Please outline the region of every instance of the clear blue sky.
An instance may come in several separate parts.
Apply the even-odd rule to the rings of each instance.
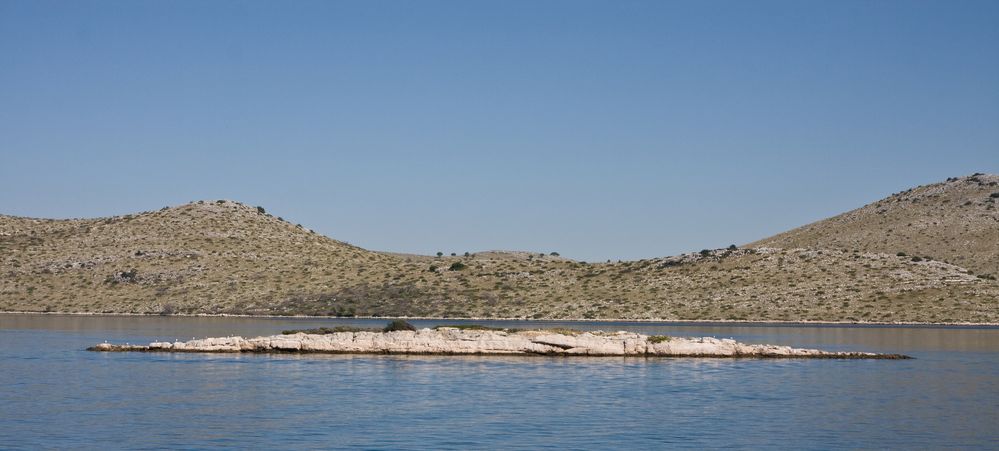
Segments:
[[[554,252],[582,260],[635,259],[743,243],[854,208],[905,188],[974,172],[999,172],[999,1],[690,1],[459,1],[259,2],[197,1],[0,1],[0,213],[40,217],[92,217],[149,210],[199,199],[235,198],[323,233],[370,249],[422,253],[509,249]]]

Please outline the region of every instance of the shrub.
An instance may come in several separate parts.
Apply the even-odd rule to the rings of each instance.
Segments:
[[[432,328],[435,330],[439,330],[443,328],[452,328],[462,330],[492,331],[505,331],[516,332],[522,329],[509,329],[505,328],[495,327],[473,324],[461,324],[459,325],[439,325]]]
[[[460,262],[455,262],[450,265],[449,270],[454,271],[460,271],[466,268],[466,267],[467,266]]]
[[[896,255],[900,257],[904,257],[908,255],[904,252],[898,252]]]
[[[333,328],[325,327],[310,329],[301,329],[285,330],[280,332],[285,335],[291,335],[301,333],[319,335],[348,332],[379,332],[381,329],[373,328],[365,328],[349,326],[337,326]]]
[[[443,252],[438,251],[437,254],[436,252],[437,257],[442,257],[444,255]]]
[[[706,257],[710,255],[711,254],[711,250],[707,249],[703,249],[700,251],[700,255],[704,257]]]
[[[670,341],[672,337],[663,335],[654,335],[648,337],[647,341],[650,343],[656,344],[657,343],[666,342]]]
[[[256,208],[257,212],[261,214],[265,214],[266,213],[265,209],[261,206],[257,206]]]
[[[999,192],[995,192],[990,194],[990,198],[999,198]]]
[[[552,252],[548,255],[553,256],[557,257],[561,255],[557,252]]]
[[[469,257],[470,255],[470,253],[466,251],[464,254],[464,257]]]
[[[430,265],[428,269],[429,272],[436,272],[438,268],[436,265]]]
[[[737,250],[737,246],[733,244],[730,244],[727,249],[730,250]]]
[[[383,330],[383,332],[402,331],[416,331],[415,327],[409,323],[403,320],[393,320],[387,324]]]
[[[911,259],[912,262],[920,262],[924,260],[922,258],[917,256],[913,256]]]

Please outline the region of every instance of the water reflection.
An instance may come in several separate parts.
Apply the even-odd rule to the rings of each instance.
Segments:
[[[81,349],[104,339],[136,342],[197,336],[272,334],[284,329],[338,325],[377,326],[384,320],[354,320],[42,316],[0,315],[0,428],[3,448],[256,448],[483,449],[725,447],[829,449],[840,448],[995,447],[999,433],[999,330],[992,328],[828,327],[623,323],[546,323],[548,327],[636,331],[656,334],[732,337],[744,341],[908,353],[919,358],[905,361],[823,360],[766,360],[440,356],[292,355],[89,353]],[[540,327],[537,322],[520,322],[507,327]],[[432,326],[443,321],[413,321],[419,326]]]
[[[856,349],[893,353],[945,351],[990,352],[999,347],[999,327],[989,326],[964,327],[960,326],[796,325],[681,323],[609,322],[411,320],[416,327],[431,327],[444,324],[480,324],[499,327],[528,328],[564,327],[585,330],[625,331],[678,336],[710,336],[735,339],[751,343],[766,343],[815,347],[833,350]],[[0,314],[0,330],[36,329],[85,333],[99,331],[105,334],[105,338],[133,338],[137,341],[170,340],[234,335],[251,336],[277,334],[283,330],[341,326],[382,327],[387,320],[373,319],[256,318],[127,316],[28,315]]]

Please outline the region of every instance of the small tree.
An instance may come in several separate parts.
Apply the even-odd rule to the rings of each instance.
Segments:
[[[256,209],[258,213],[262,214],[266,214],[265,208],[261,206],[257,206]]]
[[[436,253],[437,257],[442,257],[444,255],[443,252],[439,251]]]

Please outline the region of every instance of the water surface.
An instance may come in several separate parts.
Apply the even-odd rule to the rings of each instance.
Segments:
[[[745,325],[720,324],[477,322],[515,327],[567,327],[689,336],[731,337],[746,342],[910,354],[915,361],[507,357],[90,353],[82,349],[105,340],[137,343],[208,336],[273,334],[285,329],[340,325],[379,326],[385,321],[359,320],[48,316],[0,314],[0,448],[122,448],[145,449],[182,448],[553,449],[630,449],[730,447],[827,449],[834,448],[995,448],[999,442],[999,337],[998,328]],[[457,321],[412,321],[420,327]]]

